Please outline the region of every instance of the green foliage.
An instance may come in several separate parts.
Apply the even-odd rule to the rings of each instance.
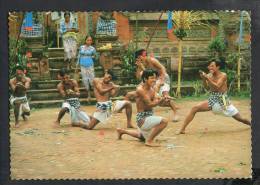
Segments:
[[[14,75],[15,71],[14,69],[17,64],[18,64],[26,68],[27,60],[26,55],[27,50],[28,52],[28,46],[25,40],[23,39],[19,39],[17,43],[17,48],[16,45],[16,38],[10,37],[9,38],[9,77],[11,77]]]
[[[238,93],[235,81],[236,82],[238,78],[237,73],[237,65],[239,58],[240,57],[238,53],[232,53],[227,56],[227,60],[226,61],[227,65],[224,71],[227,75],[228,81],[228,90],[229,94],[241,97],[249,97],[251,92],[251,86],[250,81],[247,81],[245,84],[245,88]]]
[[[135,45],[132,41],[130,41],[126,49],[122,51],[121,55],[122,63],[122,76],[124,77],[128,77],[129,81],[127,82],[130,84],[135,84],[137,83],[137,79],[135,78],[136,68],[135,59],[134,54],[136,50]]]
[[[237,80],[237,62],[239,58],[239,54],[235,53],[232,53],[228,55],[226,62],[227,65],[225,69],[224,70],[224,71],[227,75],[229,86],[228,90],[230,94],[234,94],[236,89],[234,85],[236,80]]]
[[[211,52],[212,56],[216,57],[221,56],[226,49],[226,46],[224,40],[219,37],[215,37],[211,42],[208,47],[210,52]]]
[[[201,81],[200,80],[196,80],[198,81],[193,82],[194,93],[193,96],[197,97],[201,97],[200,96],[205,94],[206,89],[204,87]]]
[[[183,29],[181,28],[179,29],[175,29],[174,32],[175,36],[181,40],[185,37],[187,36],[187,32]]]

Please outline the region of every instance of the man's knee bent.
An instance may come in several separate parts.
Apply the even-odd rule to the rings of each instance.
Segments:
[[[132,107],[132,105],[130,101],[126,100],[125,105],[127,107]]]
[[[162,125],[166,127],[168,124],[168,120],[165,118],[163,118],[160,123]]]
[[[200,107],[198,105],[194,105],[196,106],[192,107],[191,111],[194,113],[198,112],[200,109]]]
[[[30,111],[26,111],[28,112],[23,112],[23,114],[29,116],[30,115]]]
[[[65,107],[61,109],[63,110],[61,111],[69,112],[69,108]]]

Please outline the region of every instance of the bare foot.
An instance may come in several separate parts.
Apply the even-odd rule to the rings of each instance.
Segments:
[[[146,141],[145,144],[146,146],[153,147],[160,147],[160,145],[155,143],[151,141],[151,142]]]
[[[22,117],[24,121],[27,121],[29,119],[24,115],[26,114],[22,114]]]
[[[178,116],[174,116],[173,120],[171,121],[175,122],[178,122],[179,121],[179,117]]]
[[[122,137],[124,130],[120,128],[116,128],[118,136],[118,140],[122,139]]]
[[[134,125],[130,124],[129,125],[128,123],[127,128],[135,128]]]
[[[54,122],[55,126],[60,126],[60,122],[57,120]]]
[[[18,122],[16,122],[14,127],[17,128],[21,127],[20,126],[20,123]]]
[[[175,135],[185,134],[185,131],[181,129],[175,133],[177,134]]]

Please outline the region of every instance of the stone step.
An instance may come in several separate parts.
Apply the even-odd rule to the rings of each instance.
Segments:
[[[67,62],[64,61],[64,57],[50,57],[48,58],[49,66],[50,68],[59,69],[60,69],[67,66]]]
[[[35,100],[28,95],[30,102],[31,107],[39,108],[54,107],[60,107],[63,101],[63,99],[58,95],[58,91],[55,89],[48,89],[46,90],[31,90],[30,89],[31,93],[36,93],[35,96],[37,96],[37,93],[41,93],[45,94],[52,93],[56,94],[57,98],[58,99],[51,99],[49,95],[44,97],[46,99],[41,99],[39,98]],[[183,82],[181,88],[181,92],[183,96],[189,96],[193,95],[196,89],[195,85],[190,82]],[[136,89],[136,85],[126,85],[119,88],[121,89],[119,94],[120,95],[111,99],[113,100],[122,99],[125,94],[130,91],[134,91]],[[81,92],[84,95],[80,98],[80,102],[84,105],[97,103],[95,98],[91,98],[89,102],[87,102],[86,94],[84,92],[84,88],[80,88]],[[176,84],[172,85],[171,90],[170,92],[173,97],[177,89],[177,85]],[[245,89],[247,84],[244,82],[241,83],[241,89]]]
[[[63,99],[59,98],[61,99],[52,99],[36,100],[32,100],[31,98],[30,103],[29,101],[31,107],[37,108],[56,107],[61,107],[63,100]],[[181,89],[182,95],[187,96],[187,95],[191,95],[193,94],[195,90],[193,86],[194,85],[182,85]],[[116,97],[111,98],[112,102],[114,100],[119,100],[123,99],[123,94],[124,96],[126,92],[132,91],[136,89],[136,86],[134,85],[130,85],[122,87],[122,89],[124,88],[125,93],[120,93],[120,95]],[[95,104],[96,102],[96,98],[91,98],[89,102],[86,97],[81,97],[80,100],[81,104],[84,105]],[[172,88],[172,92],[176,92],[177,86],[173,86]]]
[[[48,56],[51,57],[64,57],[64,48],[48,48]]]
[[[24,38],[28,45],[38,44],[41,45],[43,44],[43,37],[21,37]]]
[[[62,106],[62,104],[64,100],[44,100],[40,101],[30,101],[29,103],[31,108],[42,108],[57,107],[57,108]],[[89,102],[87,99],[88,98],[81,98],[79,99],[82,106],[83,105],[94,105],[96,102],[96,98],[90,98]],[[123,96],[121,96],[117,97],[111,98],[112,101],[118,100],[122,100],[123,98]]]
[[[62,98],[59,93],[56,87],[51,89],[32,89],[27,91],[27,94],[29,98],[33,101],[40,100],[58,100],[62,99]],[[136,85],[128,85],[124,86],[121,86],[120,88],[119,95],[123,95],[127,93],[126,92],[134,90],[136,87]],[[79,89],[80,89],[81,96],[79,97],[83,98],[87,98],[87,94],[85,88],[86,87],[81,86]],[[91,96],[94,97],[93,90],[91,92]]]
[[[39,90],[32,90],[28,91],[28,97],[32,100],[58,100],[62,99],[62,98],[57,89],[41,89]],[[80,97],[82,98],[86,98],[87,96],[87,92],[86,94],[85,88],[80,88],[80,94],[81,92]],[[93,92],[92,95],[93,97]]]
[[[65,67],[67,66],[67,62],[64,61],[64,57],[62,56],[60,57],[49,57],[48,59],[49,63],[49,67],[55,69],[62,69],[60,68]],[[98,62],[95,62],[94,65],[95,69],[102,69],[102,68]],[[72,63],[72,67],[75,68],[76,66],[77,60]]]
[[[60,68],[52,68],[48,69],[50,70],[51,79],[56,80],[57,80],[57,76],[59,72],[62,67],[66,67],[67,66],[63,66]],[[102,67],[98,66],[100,67],[94,67],[95,73],[95,77],[102,77],[103,75],[103,71]],[[71,66],[74,67],[74,68],[72,68],[72,69],[68,71],[71,77],[72,79],[74,74],[75,74],[75,67],[76,66]],[[80,68],[79,71],[80,73]]]

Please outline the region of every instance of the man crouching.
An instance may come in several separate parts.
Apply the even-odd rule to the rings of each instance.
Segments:
[[[62,109],[60,111],[57,119],[55,122],[58,126],[60,123],[60,121],[67,111],[70,114],[72,127],[73,126],[82,126],[80,122],[81,121],[83,121],[83,125],[88,124],[90,121],[90,117],[84,112],[80,110],[80,103],[79,98],[80,94],[77,81],[73,79],[70,79],[70,77],[66,69],[61,69],[59,73],[59,77],[61,81],[57,86],[57,88],[61,96],[65,99],[62,105]]]
[[[16,74],[14,78],[10,79],[9,83],[12,91],[12,95],[10,98],[10,104],[14,106],[15,122],[15,127],[19,127],[19,116],[22,116],[24,120],[27,120],[26,116],[29,116],[30,114],[30,109],[26,94],[26,92],[30,87],[31,80],[30,78],[25,76],[23,67],[21,66],[16,66]]]
[[[118,138],[121,139],[122,135],[126,134],[141,140],[145,140],[145,146],[160,146],[153,142],[154,138],[163,130],[165,129],[169,121],[160,116],[153,116],[153,107],[157,106],[164,102],[170,101],[169,99],[162,97],[156,96],[156,92],[153,87],[156,82],[157,76],[155,71],[151,69],[147,69],[143,71],[142,77],[143,83],[138,86],[136,90],[136,99],[137,113],[136,117],[138,129],[137,131],[129,130],[118,128],[117,130],[118,134]]]

